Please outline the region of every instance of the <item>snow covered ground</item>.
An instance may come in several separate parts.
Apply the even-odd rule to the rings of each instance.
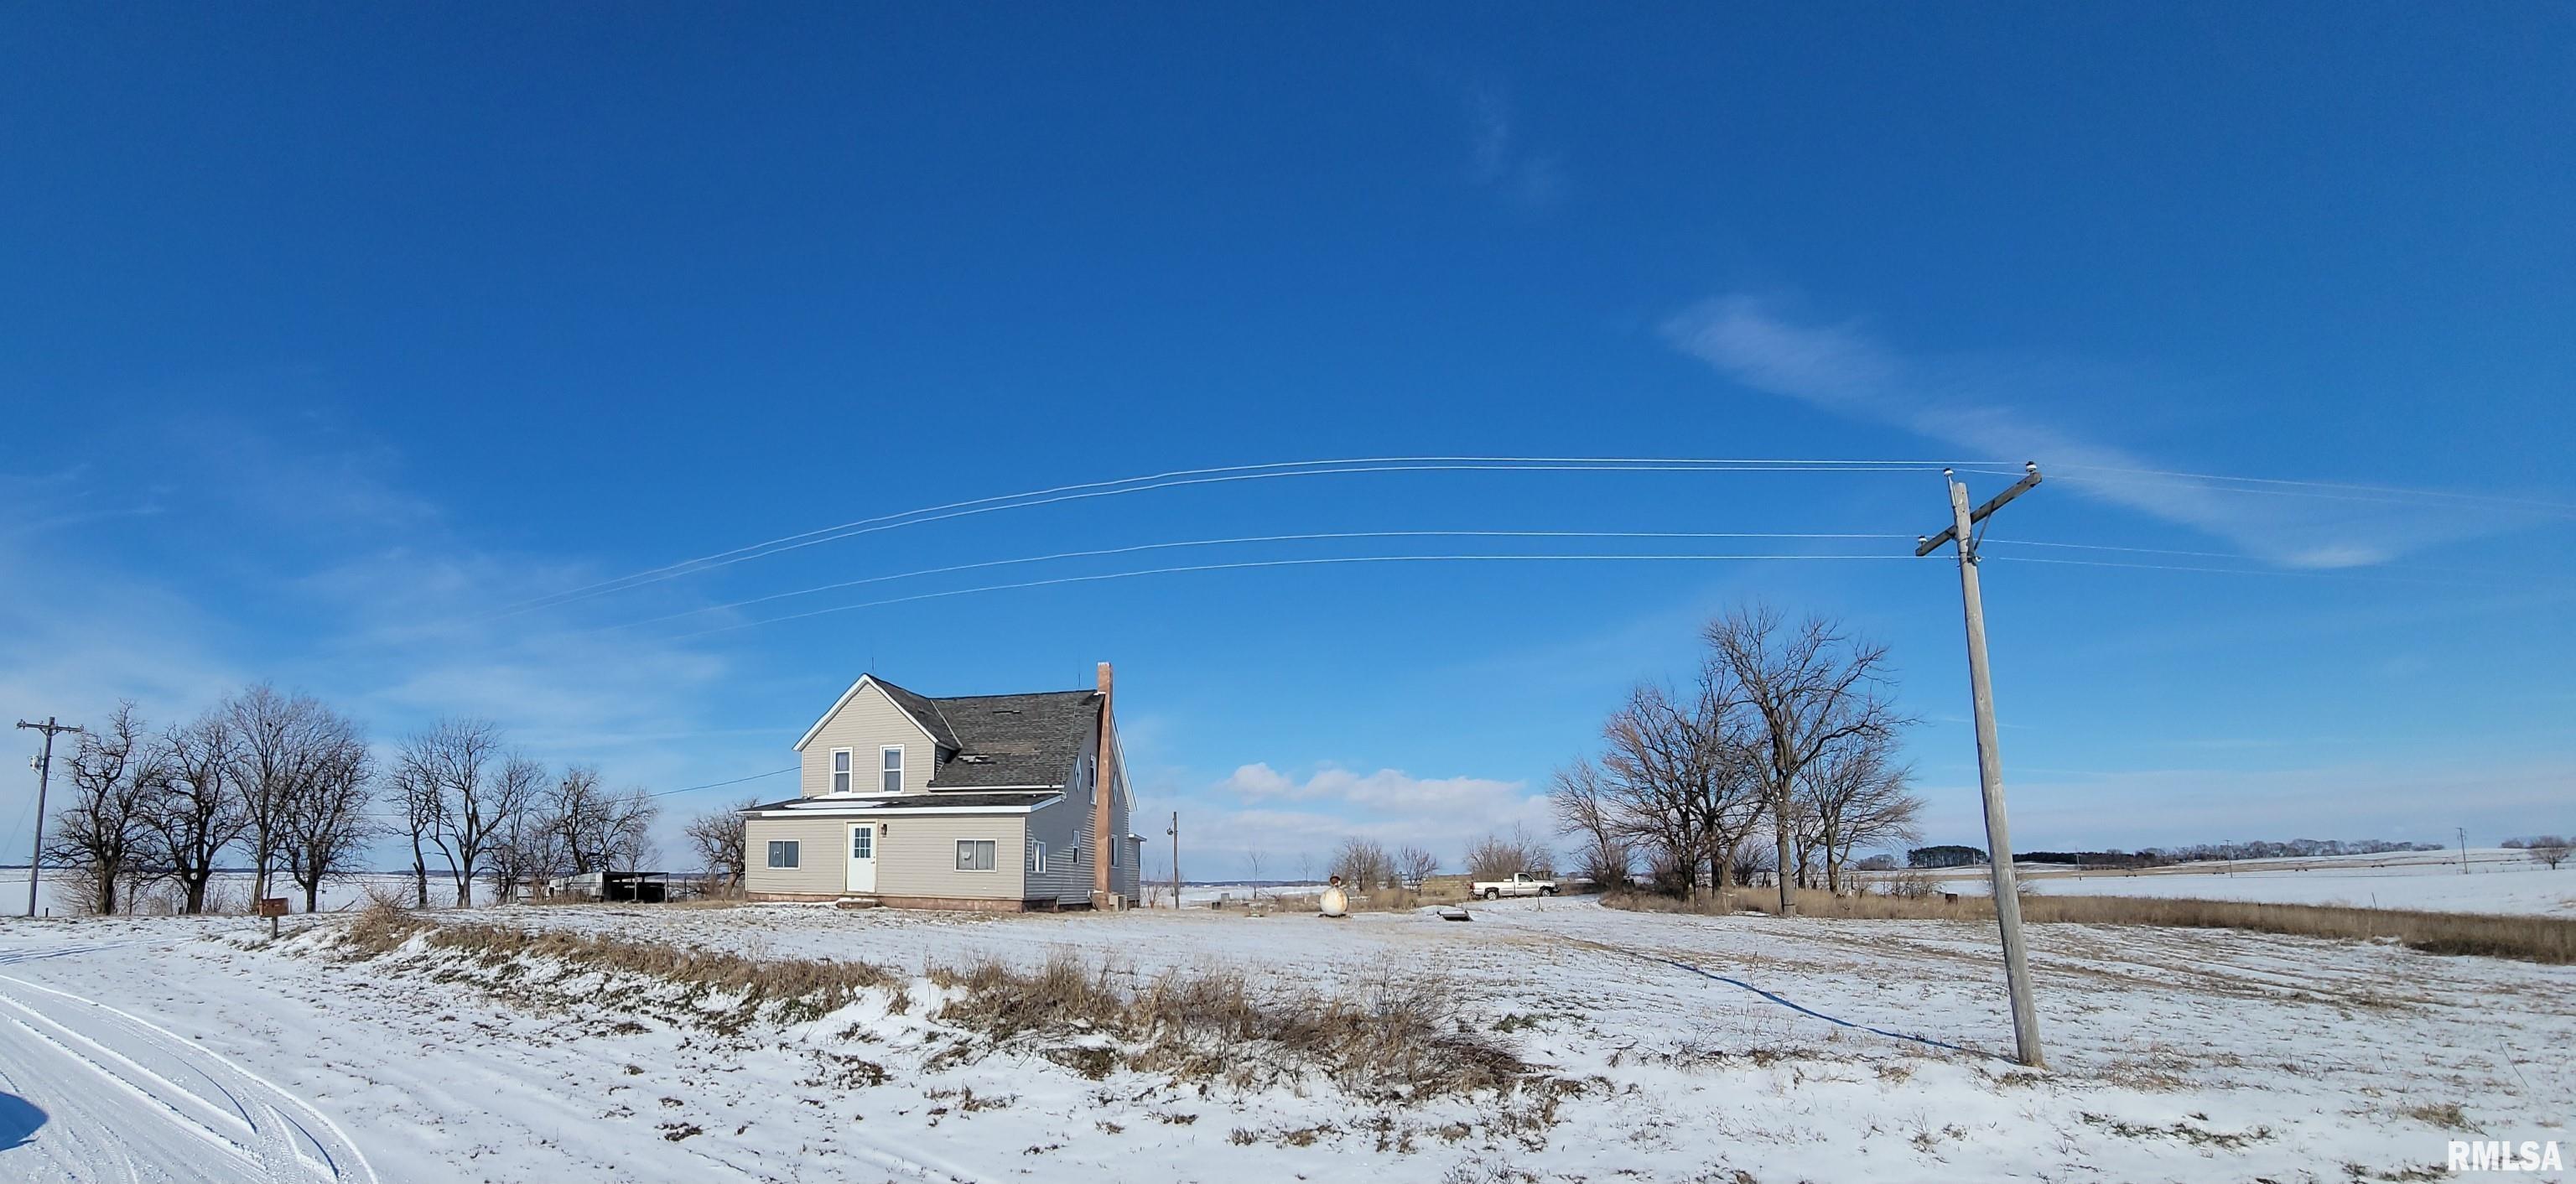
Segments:
[[[1366,914],[1342,921],[1211,912],[981,916],[783,905],[730,908],[566,907],[477,911],[470,919],[614,934],[761,957],[868,960],[909,972],[988,957],[1031,966],[1068,950],[1136,983],[1168,969],[1236,969],[1281,995],[1344,992],[1390,983],[1455,1003],[1457,1022],[1541,1068],[1546,1077],[1508,1096],[1364,1106],[1319,1077],[1245,1088],[1127,1071],[1087,1077],[1032,1044],[975,1045],[934,1017],[944,990],[921,978],[818,1019],[729,1030],[704,1024],[654,982],[517,965],[479,970],[423,952],[345,961],[331,947],[347,918],[319,916],[273,945],[246,919],[148,918],[0,923],[0,1179],[678,1180],[2029,1180],[2387,1179],[2444,1163],[2447,1139],[2559,1139],[2576,1101],[2576,969],[2230,932],[2042,925],[2030,934],[2052,1069],[2029,1073],[1994,1055],[2010,1044],[1991,932],[1974,924],[1637,915],[1578,899],[1481,905],[1468,925],[1417,914]]]
[[[2458,851],[2186,864],[2138,871],[2073,872],[2044,865],[2023,864],[2018,869],[2028,890],[2040,893],[2232,900],[2455,912],[2576,916],[2576,860],[2555,871],[2528,859],[2522,851],[2502,849],[2470,850],[2466,874]],[[1936,875],[1944,888],[1964,893],[1985,893],[1990,887],[1985,868],[1944,870]]]

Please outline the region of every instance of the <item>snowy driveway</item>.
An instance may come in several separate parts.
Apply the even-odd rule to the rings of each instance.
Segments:
[[[326,1181],[375,1182],[374,1174],[353,1143],[327,1118],[306,1103],[224,1058],[135,1015],[0,972],[0,1175],[23,1181],[253,1181],[280,1184]],[[0,971],[28,954],[0,949]]]

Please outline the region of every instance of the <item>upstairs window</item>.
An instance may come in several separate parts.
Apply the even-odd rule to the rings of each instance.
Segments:
[[[899,793],[903,791],[904,749],[901,745],[891,745],[881,748],[881,791],[885,793]]]
[[[846,748],[838,748],[831,751],[831,781],[830,792],[834,794],[848,794],[851,790],[853,774],[853,750]]]

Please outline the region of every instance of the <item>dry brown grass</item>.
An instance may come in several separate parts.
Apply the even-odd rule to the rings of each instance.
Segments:
[[[2576,921],[2549,917],[2450,913],[2176,898],[2023,895],[2022,910],[2026,922],[2234,929],[2296,936],[2351,940],[2394,939],[2412,949],[2435,954],[2493,956],[2556,964],[2576,963]],[[1880,895],[1838,896],[1803,890],[1797,894],[1800,915],[1837,919],[1992,921],[1995,913],[1987,897],[1962,895],[1954,904],[1938,897],[1915,899]],[[1698,907],[1667,897],[1625,894],[1604,897],[1609,906],[1644,911],[1722,914],[1746,910],[1777,912],[1776,892],[1740,890],[1727,900]]]
[[[1031,970],[992,960],[930,970],[931,981],[956,993],[934,1018],[997,1043],[1016,1042],[1081,1073],[1098,1078],[1117,1068],[1245,1086],[1319,1070],[1365,1100],[1386,1101],[1509,1088],[1531,1070],[1504,1049],[1460,1030],[1450,1004],[1456,993],[1434,978],[1383,971],[1350,996],[1301,1001],[1263,993],[1240,971],[1167,971],[1130,990],[1117,970],[1064,953]],[[684,998],[730,1001],[722,1011],[672,1016],[737,1032],[758,1016],[791,1023],[821,1018],[875,988],[889,992],[891,1010],[905,1010],[910,978],[869,963],[755,958],[597,934],[443,920],[390,908],[369,909],[343,931],[336,948],[345,958],[380,959],[416,942],[426,951],[457,956],[493,972],[486,986],[524,991],[521,970],[541,962],[681,984]],[[961,1060],[980,1052],[961,1045],[948,1054]]]
[[[783,1019],[815,1019],[853,1001],[863,989],[893,984],[896,977],[884,968],[863,962],[795,960],[756,960],[738,955],[586,933],[479,923],[444,922],[401,910],[370,908],[345,930],[339,949],[352,957],[373,958],[390,953],[417,937],[428,950],[459,953],[485,968],[544,959],[587,970],[644,976],[681,985],[691,997],[718,995],[737,998],[747,1012],[774,1005]]]
[[[1344,1089],[1376,1101],[1508,1088],[1529,1071],[1515,1056],[1477,1037],[1460,1033],[1448,1002],[1455,995],[1440,982],[1383,972],[1354,995],[1303,1002],[1264,994],[1239,970],[1165,971],[1131,992],[1120,987],[1113,969],[1061,953],[1034,971],[991,960],[931,970],[932,981],[961,992],[937,1017],[1004,1040],[1033,1035],[1048,1040],[1105,1035],[1122,1047],[1121,1054],[1057,1056],[1059,1062],[1096,1075],[1115,1063],[1185,1079],[1225,1079],[1236,1085],[1255,1084],[1267,1051],[1289,1064],[1319,1067]]]

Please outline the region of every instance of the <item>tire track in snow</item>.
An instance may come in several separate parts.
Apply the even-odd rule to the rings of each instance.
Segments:
[[[31,1179],[121,1179],[139,1181],[235,1179],[275,1184],[378,1184],[378,1177],[353,1140],[325,1114],[294,1094],[224,1057],[139,1016],[51,987],[0,974],[0,1048],[8,1048],[12,1091],[48,1113],[48,1120],[14,1156],[33,1151]]]

